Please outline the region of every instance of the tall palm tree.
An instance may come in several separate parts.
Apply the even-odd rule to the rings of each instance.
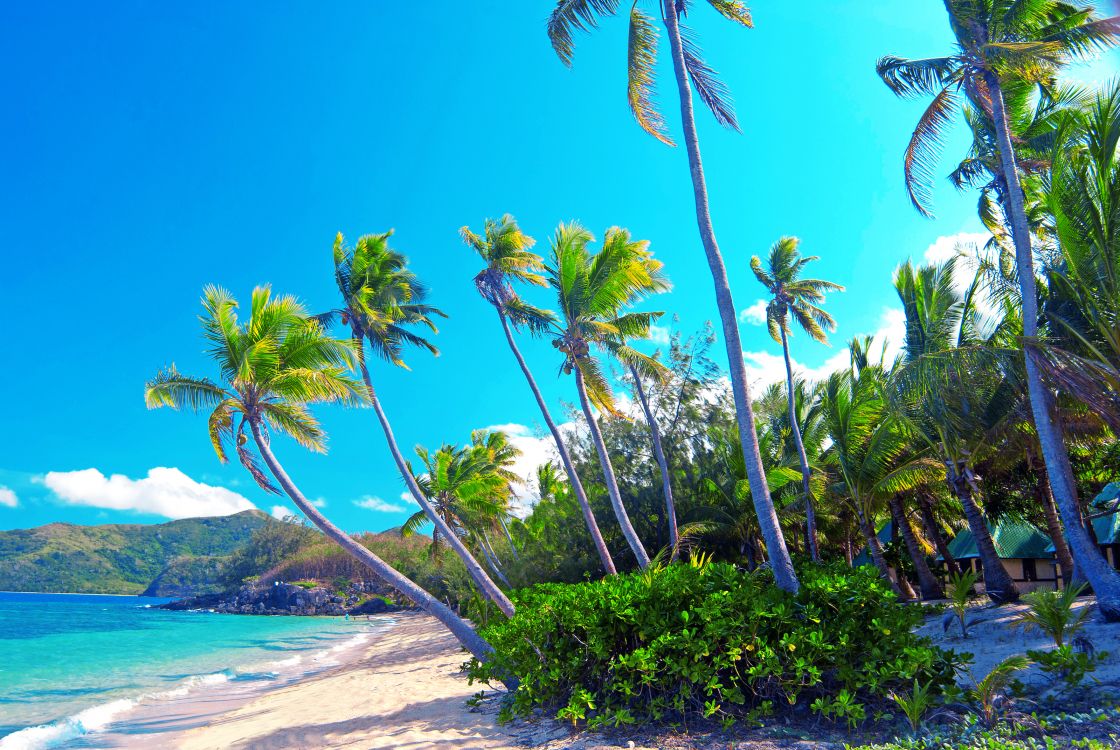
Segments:
[[[987,519],[977,499],[979,488],[976,464],[995,441],[1002,441],[1019,413],[1017,409],[1018,394],[1012,373],[999,365],[1008,352],[993,346],[1005,321],[987,321],[977,310],[975,298],[979,275],[963,294],[955,284],[957,258],[915,269],[909,260],[895,271],[894,283],[906,317],[906,335],[902,366],[894,373],[891,394],[897,414],[906,422],[913,435],[942,457],[949,490],[960,500],[984,570],[985,592],[996,604],[1016,601],[1019,593],[995,550]]]
[[[224,383],[180,374],[173,366],[163,370],[144,387],[147,407],[211,409],[208,421],[211,443],[221,462],[227,462],[230,447],[255,480],[267,492],[278,493],[248,446],[250,436],[269,472],[292,501],[320,530],[402,595],[439,620],[477,658],[486,660],[494,650],[466,620],[329,521],[297,487],[271,450],[270,432],[289,436],[303,447],[320,453],[326,451],[326,435],[307,406],[316,403],[365,404],[369,396],[363,385],[347,374],[358,359],[350,342],[332,339],[293,296],[272,297],[269,287],[257,287],[253,293],[249,320],[243,324],[237,317],[238,302],[224,289],[209,286],[204,290],[202,324],[211,359],[216,362]]]
[[[481,566],[459,536],[455,534],[425,496],[408,467],[394,436],[391,425],[374,388],[364,352],[366,344],[375,356],[399,367],[407,367],[402,358],[404,346],[416,346],[438,355],[438,350],[430,341],[410,330],[410,326],[424,326],[435,332],[433,317],[443,315],[442,311],[424,302],[428,291],[408,268],[406,257],[389,247],[391,232],[361,236],[353,248],[347,247],[340,232],[336,237],[333,249],[335,277],[343,305],[318,317],[325,322],[337,317],[350,331],[355,350],[359,353],[358,366],[393,459],[412,496],[441,536],[462,560],[476,586],[508,617],[512,617],[515,610],[512,602]]]
[[[786,372],[787,396],[790,427],[799,456],[802,475],[802,490],[806,511],[806,537],[811,559],[819,562],[815,516],[810,490],[811,471],[794,409],[793,371],[789,353],[788,338],[792,332],[791,319],[814,340],[827,345],[828,341],[826,331],[835,331],[836,324],[832,316],[819,306],[829,291],[843,291],[844,287],[829,281],[799,278],[803,268],[819,256],[799,256],[799,238],[786,236],[779,239],[772,247],[765,268],[759,256],[753,256],[750,263],[752,271],[771,296],[766,312],[768,329],[772,338],[782,344]]]
[[[662,492],[665,502],[672,562],[679,556],[679,535],[676,509],[672,489],[669,468],[663,445],[660,427],[654,410],[643,383],[643,377],[636,366],[630,365],[629,370],[631,379],[649,429],[655,459],[659,468],[662,484]],[[668,370],[664,369],[663,377],[668,374]]]
[[[581,407],[596,450],[611,504],[626,540],[642,568],[648,566],[650,559],[630,520],[622,500],[614,470],[592,405],[609,414],[617,413],[611,388],[591,350],[594,346],[611,354],[624,365],[646,375],[660,374],[661,364],[624,343],[631,338],[648,338],[650,325],[662,312],[621,312],[630,304],[649,294],[666,290],[669,284],[661,273],[661,264],[653,260],[646,241],[632,241],[628,231],[615,227],[607,229],[599,252],[592,254],[587,247],[594,239],[586,229],[574,223],[560,225],[553,240],[547,274],[550,285],[556,290],[560,317],[553,325],[554,345],[564,356],[562,369],[565,374],[574,374]]]
[[[680,21],[690,9],[686,0],[658,0],[658,9],[669,43],[680,105],[681,121],[691,175],[697,225],[713,281],[726,350],[740,436],[754,504],[778,587],[796,593],[799,584],[767,485],[755,427],[752,404],[737,317],[725,265],[713,229],[693,106],[693,89],[720,124],[739,130],[726,86],[702,58],[699,45]],[[664,119],[654,103],[656,62],[659,33],[654,20],[635,2],[630,11],[628,55],[628,102],[640,127],[662,142],[671,145]],[[600,17],[613,15],[619,11],[619,0],[559,0],[546,26],[554,50],[565,64],[571,66],[575,31],[594,29]],[[753,25],[749,11],[741,0],[707,0],[707,4],[724,18],[746,29]]]
[[[566,444],[529,367],[514,339],[513,328],[524,328],[534,335],[547,331],[556,318],[550,312],[533,307],[520,298],[513,289],[511,280],[538,286],[547,286],[547,280],[540,274],[544,269],[544,261],[531,250],[536,241],[522,232],[513,217],[507,214],[498,221],[486,220],[482,236],[475,234],[467,227],[461,228],[460,234],[466,244],[476,251],[487,266],[474,277],[475,285],[482,297],[495,308],[507,341],[531,390],[556,446],[557,451],[605,571],[610,575],[617,572]]]
[[[1120,577],[1111,572],[1081,528],[1076,486],[1051,393],[1046,389],[1035,353],[1038,328],[1038,296],[1029,223],[1004,90],[1005,82],[1039,82],[1052,80],[1065,63],[1116,44],[1120,36],[1120,18],[1097,18],[1092,8],[1059,0],[944,0],[957,47],[952,55],[915,60],[884,56],[877,64],[878,74],[897,95],[911,97],[930,94],[934,98],[919,121],[905,153],[905,174],[912,201],[919,211],[928,216],[929,185],[933,172],[932,160],[962,89],[970,103],[990,118],[995,131],[1005,196],[1004,206],[1014,247],[1022,306],[1025,373],[1030,404],[1054,495],[1065,525],[1076,562],[1098,594],[1100,612],[1108,619],[1120,619]]]

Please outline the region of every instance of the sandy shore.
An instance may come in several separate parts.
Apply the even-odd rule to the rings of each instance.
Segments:
[[[270,693],[181,736],[178,746],[184,750],[299,748],[394,748],[414,750],[429,748],[497,750],[524,746],[496,725],[492,712],[478,713],[468,710],[466,700],[481,688],[469,685],[458,669],[466,658],[451,636],[432,618],[411,614],[393,617],[399,622],[367,648],[363,657],[351,665]]]

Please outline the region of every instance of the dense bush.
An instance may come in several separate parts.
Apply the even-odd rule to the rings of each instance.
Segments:
[[[488,681],[506,671],[521,679],[505,713],[524,714],[539,706],[555,712],[557,717],[599,726],[624,724],[647,719],[675,722],[697,714],[729,723],[741,717],[756,718],[783,706],[806,706],[823,715],[856,723],[864,718],[866,701],[882,699],[889,690],[919,681],[936,689],[953,681],[956,655],[936,648],[910,631],[923,619],[921,609],[898,604],[886,585],[871,570],[808,566],[801,571],[802,590],[794,597],[775,587],[769,574],[750,574],[724,563],[692,562],[580,584],[544,584],[514,593],[517,615],[482,629],[497,653],[489,664],[469,663],[471,680]]]

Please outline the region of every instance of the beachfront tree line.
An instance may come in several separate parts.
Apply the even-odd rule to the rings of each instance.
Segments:
[[[1120,23],[1064,2],[945,1],[957,46],[949,56],[919,60],[883,57],[877,72],[899,96],[933,96],[904,153],[905,179],[915,207],[927,214],[935,151],[952,116],[962,113],[974,143],[951,177],[958,186],[978,188],[980,216],[993,234],[989,245],[966,258],[926,267],[900,266],[893,279],[906,315],[906,345],[898,361],[888,361],[865,339],[850,342],[850,366],[816,384],[798,380],[789,361],[788,338],[799,330],[822,342],[836,324],[821,306],[835,283],[803,277],[808,262],[794,237],[783,238],[750,266],[770,297],[766,320],[786,359],[786,383],[751,397],[733,298],[710,218],[692,100],[693,92],[723,126],[739,127],[725,89],[683,23],[700,3],[663,0],[653,18],[635,3],[629,17],[628,100],[640,127],[670,145],[669,126],[652,99],[659,29],[669,38],[700,237],[712,275],[729,377],[721,378],[708,355],[714,334],[675,339],[664,358],[635,350],[662,313],[637,308],[669,285],[660,262],[624,229],[609,228],[594,252],[592,235],[577,223],[558,227],[544,259],[510,216],[486,222],[479,235],[464,227],[460,236],[484,261],[474,284],[495,313],[556,445],[562,471],[546,465],[536,479],[542,500],[524,521],[509,516],[514,452],[500,435],[476,435],[469,446],[420,451],[415,469],[397,444],[371,373],[371,360],[402,367],[407,347],[437,351],[426,337],[442,314],[386,234],[362,236],[350,247],[338,236],[333,249],[339,308],[320,314],[259,287],[243,322],[235,298],[215,286],[204,293],[203,329],[222,379],[193,378],[166,368],[146,386],[147,404],[208,410],[210,438],[221,460],[232,450],[262,488],[286,494],[313,523],[408,599],[440,619],[481,662],[492,649],[456,610],[439,601],[333,525],[300,491],[273,454],[270,436],[285,433],[307,449],[323,451],[325,435],[308,407],[319,402],[372,407],[397,467],[419,509],[406,529],[433,524],[433,542],[452,548],[479,593],[507,617],[514,617],[515,557],[531,558],[577,523],[596,560],[595,576],[674,557],[688,545],[755,568],[765,562],[778,588],[794,595],[800,586],[790,547],[813,560],[851,554],[857,538],[898,595],[909,596],[907,576],[893,574],[874,530],[891,517],[907,543],[898,570],[914,570],[923,594],[934,595],[940,586],[925,557],[925,542],[946,554],[945,533],[962,518],[975,537],[991,599],[1012,602],[1018,594],[999,562],[987,526],[1001,512],[1035,512],[1022,502],[1029,490],[1076,569],[1095,589],[1103,616],[1120,620],[1120,578],[1101,556],[1086,530],[1084,497],[1106,474],[1104,457],[1115,456],[1120,416],[1120,246],[1120,87],[1087,92],[1062,85],[1062,65],[1117,43]],[[547,336],[573,386],[583,430],[565,434],[551,414],[516,342],[519,335]],[[615,0],[561,0],[548,23],[548,37],[563,62],[571,64],[575,34],[620,11]],[[537,307],[520,296],[517,284],[551,288],[557,311]],[[707,0],[727,20],[750,28],[750,15],[741,2]],[[608,373],[617,366],[641,409],[622,409]],[[1017,489],[1004,498],[996,488],[1002,479]]]

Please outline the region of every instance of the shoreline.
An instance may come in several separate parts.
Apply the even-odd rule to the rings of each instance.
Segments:
[[[191,750],[240,750],[350,747],[374,750],[379,748],[511,750],[525,746],[513,733],[498,726],[492,711],[479,712],[468,709],[467,700],[485,686],[468,685],[459,668],[467,658],[452,637],[431,617],[411,612],[394,614],[395,624],[364,647],[364,654],[343,665],[266,692],[242,706],[216,714],[207,723],[167,738],[162,746]]]

